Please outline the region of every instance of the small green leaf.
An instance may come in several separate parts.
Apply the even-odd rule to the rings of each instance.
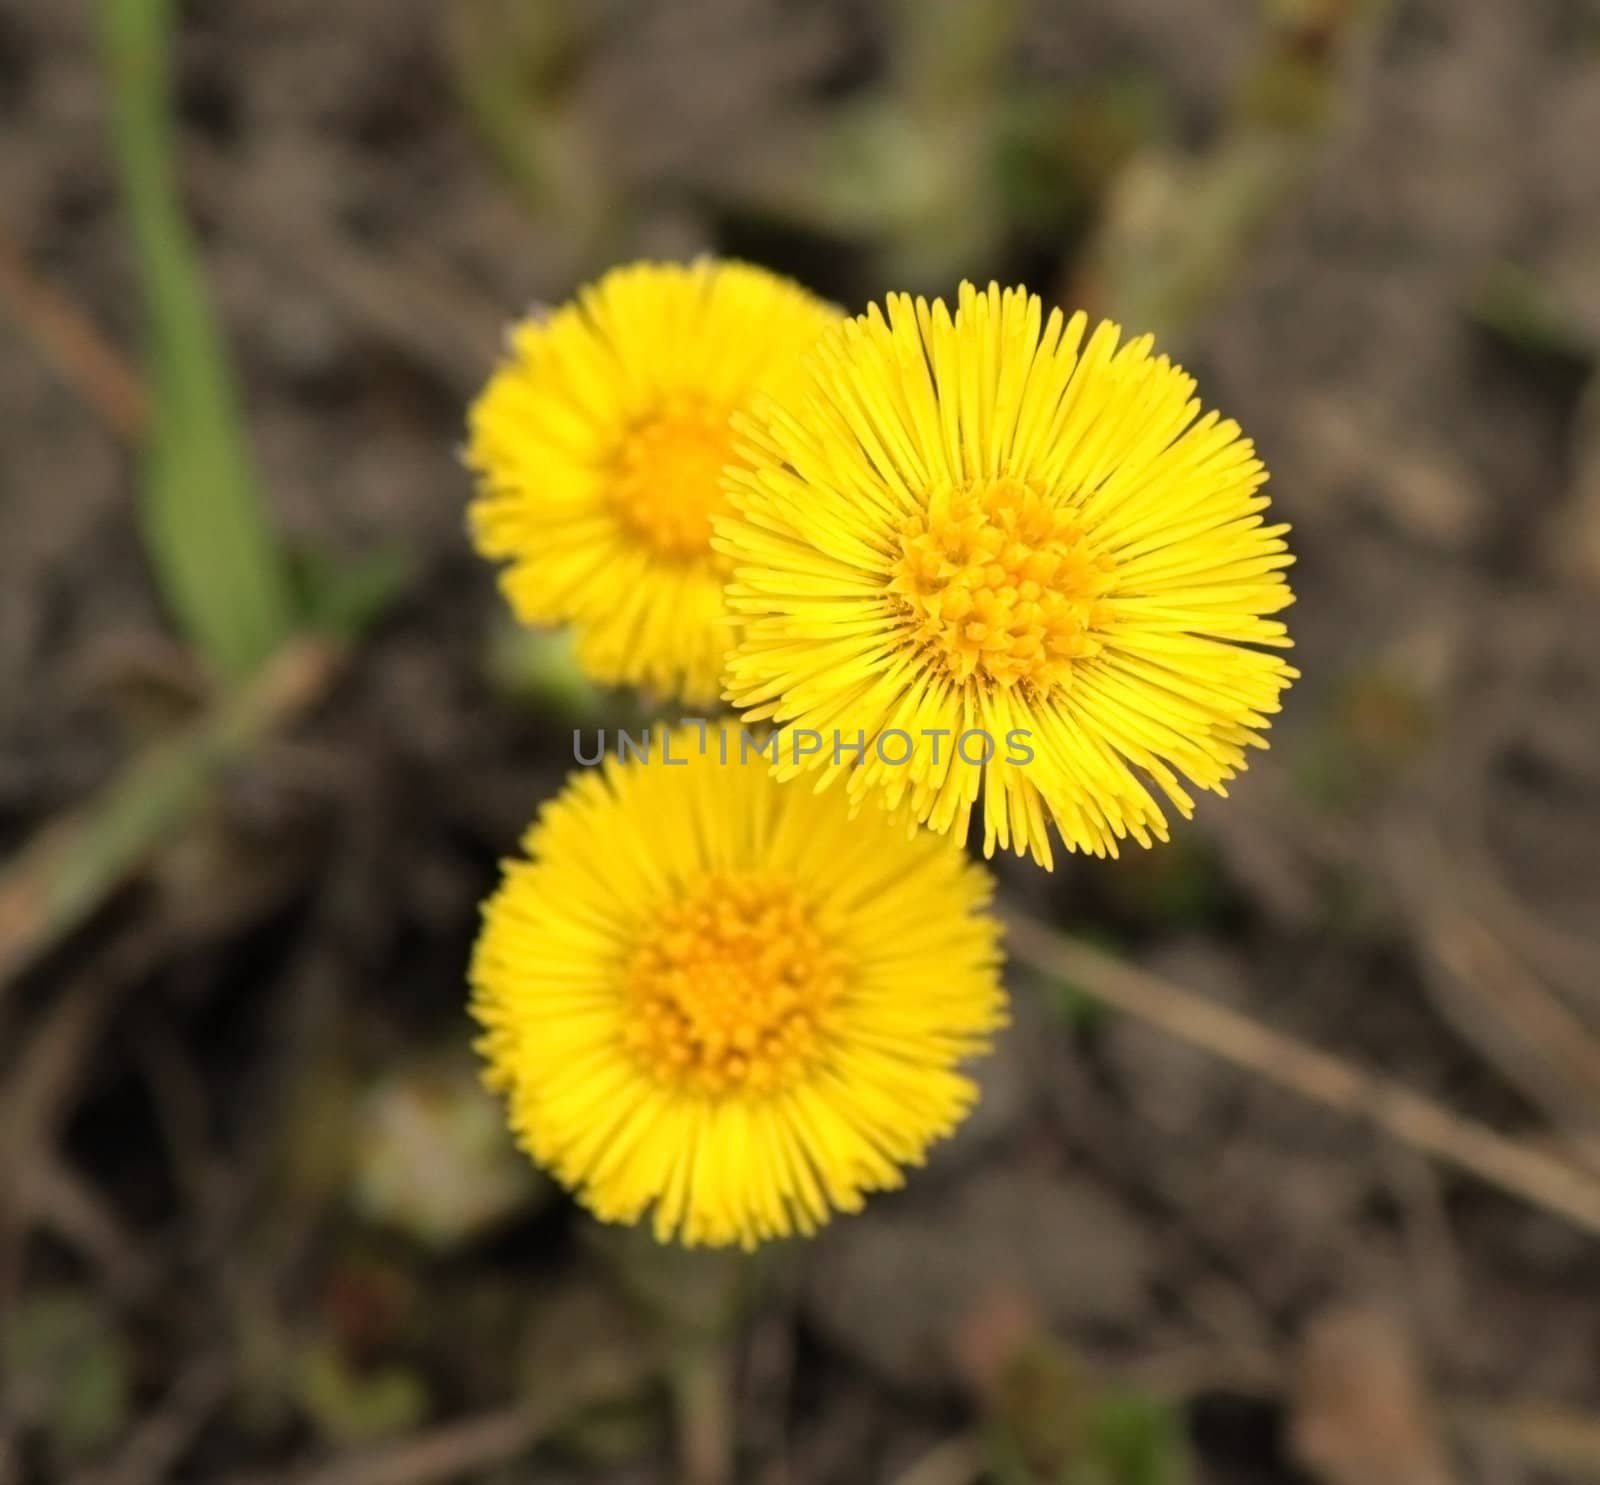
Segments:
[[[299,606],[306,628],[347,641],[355,641],[398,600],[415,577],[416,563],[410,554],[397,546],[385,546],[353,559],[341,559],[320,551],[299,553],[295,573],[300,600]]]
[[[1110,1390],[1101,1394],[1090,1408],[1087,1423],[1086,1453],[1098,1472],[1091,1478],[1109,1485],[1183,1485],[1189,1478],[1185,1438],[1181,1420],[1170,1406],[1144,1393]]]
[[[98,1453],[125,1428],[129,1420],[129,1357],[125,1341],[90,1295],[75,1289],[50,1289],[24,1296],[0,1325],[0,1375],[11,1407],[24,1419],[42,1428],[65,1454],[76,1457]]]
[[[1532,272],[1509,261],[1494,264],[1483,276],[1470,305],[1472,316],[1486,329],[1526,356],[1590,365],[1600,358],[1600,345],[1586,332],[1580,320],[1566,309],[1556,294]]]
[[[140,514],[146,547],[164,596],[186,636],[227,679],[238,679],[253,670],[287,638],[295,619],[286,562],[270,521],[246,437],[227,348],[209,300],[181,204],[174,169],[174,130],[170,52],[174,25],[173,0],[99,0],[98,15],[109,85],[114,146],[149,318],[148,369],[152,407],[140,474]]]
[[[331,1442],[348,1446],[394,1436],[414,1428],[427,1417],[430,1407],[429,1393],[417,1372],[402,1366],[388,1366],[366,1373],[357,1373],[331,1344],[320,1342],[308,1348],[299,1359],[297,1385],[300,1401],[321,1434]]]
[[[508,620],[497,625],[489,637],[485,662],[488,683],[499,696],[522,703],[554,717],[576,721],[593,720],[603,717],[611,706],[611,698],[590,680],[577,661],[574,642],[569,630],[551,631],[525,627]]]

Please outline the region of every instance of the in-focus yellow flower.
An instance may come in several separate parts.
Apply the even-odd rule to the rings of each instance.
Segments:
[[[716,544],[736,566],[728,603],[742,625],[726,694],[747,716],[820,732],[825,746],[782,754],[778,776],[821,768],[819,788],[843,773],[852,799],[877,797],[903,816],[963,835],[983,783],[986,855],[1000,845],[1052,865],[1047,819],[1071,848],[1114,854],[1125,836],[1146,845],[1168,834],[1157,792],[1188,816],[1193,803],[1184,783],[1223,793],[1296,672],[1271,651],[1291,643],[1275,614],[1291,602],[1283,526],[1263,524],[1265,470],[1235,423],[1200,413],[1193,380],[1140,338],[1118,346],[1119,328],[1043,310],[1037,295],[962,284],[956,311],[898,294],[823,338],[790,391],[738,425],[747,463],[729,472],[734,513],[718,519]],[[859,758],[848,747],[860,730],[868,742]]]
[[[685,727],[656,737],[647,763],[616,760],[577,775],[542,812],[487,908],[470,975],[491,1085],[507,1094],[512,1127],[524,1148],[605,1221],[637,1222],[651,1207],[657,1238],[721,1246],[814,1231],[834,1211],[857,1211],[866,1193],[900,1185],[902,1169],[960,1122],[976,1095],[959,1064],[982,1050],[1004,1015],[995,920],[983,910],[992,889],[986,871],[926,833],[910,839],[881,814],[851,822],[845,800],[778,783],[739,733]]]
[[[471,411],[467,457],[479,491],[469,513],[476,544],[484,556],[508,562],[501,584],[518,618],[530,624],[571,624],[580,663],[599,681],[643,685],[699,704],[715,698],[732,633],[723,616],[724,569],[710,548],[711,516],[724,506],[720,475],[732,456],[729,417],[762,391],[775,390],[838,314],[795,284],[749,265],[706,260],[687,265],[643,263],[611,271],[547,318],[524,321],[511,333],[510,351]]]

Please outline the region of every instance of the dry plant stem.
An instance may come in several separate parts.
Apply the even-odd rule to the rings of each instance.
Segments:
[[[63,379],[121,440],[132,443],[145,428],[149,404],[141,381],[125,360],[68,299],[32,271],[16,244],[0,230],[0,300],[26,336]]]
[[[0,1187],[8,1197],[0,1209],[0,1314],[9,1307],[21,1287],[23,1251],[27,1230],[42,1205],[48,1205],[57,1166],[54,1150],[57,1131],[88,1053],[113,1010],[127,979],[115,968],[84,981],[56,1001],[20,1054],[6,1063],[0,1101]]]
[[[338,668],[338,649],[321,640],[305,639],[285,647],[252,681],[222,699],[211,712],[174,739],[162,742],[133,761],[95,800],[43,828],[0,873],[0,1008],[9,985],[51,947],[84,921],[194,815],[225,768],[248,754],[263,737],[287,724],[324,694]]]
[[[163,930],[152,920],[140,923],[51,999],[25,1035],[5,1034],[0,1041],[8,1055],[0,1065],[0,1190],[7,1198],[0,1201],[0,1316],[21,1287],[23,1250],[32,1226],[46,1226],[95,1264],[111,1292],[124,1300],[145,1295],[156,1271],[154,1258],[140,1250],[107,1203],[65,1163],[56,1146],[93,1054],[128,990],[147,974],[161,952]]]
[[[969,1435],[959,1435],[940,1443],[920,1458],[896,1479],[893,1485],[971,1485],[983,1476],[985,1467],[984,1451],[979,1440]]]
[[[1545,988],[1514,949],[1477,915],[1441,897],[1418,907],[1418,939],[1440,972],[1434,994],[1447,1004],[1452,994],[1463,1002],[1453,1022],[1474,1029],[1473,1045],[1496,1047],[1501,1065],[1515,1071],[1514,1082],[1533,1096],[1579,1141],[1594,1149],[1600,1116],[1600,1042],[1562,999]]]
[[[1600,978],[1600,952],[1595,944],[1547,920],[1510,888],[1488,845],[1483,817],[1487,777],[1509,739],[1503,717],[1522,717],[1515,739],[1547,742],[1554,729],[1528,718],[1526,701],[1518,692],[1492,691],[1480,708],[1485,717],[1457,725],[1460,736],[1432,771],[1451,785],[1391,816],[1373,852],[1370,839],[1298,801],[1279,767],[1264,761],[1258,785],[1226,816],[1236,837],[1262,842],[1293,838],[1294,852],[1319,868],[1364,878],[1376,864],[1387,899],[1418,950],[1431,999],[1451,1029],[1549,1116],[1586,1166],[1600,1166],[1596,1121],[1600,1108],[1600,1044],[1590,1030]],[[1295,874],[1292,857],[1280,857],[1281,879]],[[1542,652],[1543,638],[1521,636],[1523,647]],[[1560,763],[1581,772],[1583,757]]]
[[[748,1341],[742,1383],[735,1400],[741,1442],[751,1456],[764,1461],[757,1485],[791,1485],[788,1419],[791,1408],[796,1361],[797,1299],[793,1269],[780,1269],[774,1292],[757,1310]]]
[[[203,1426],[226,1397],[233,1380],[231,1359],[224,1355],[203,1354],[190,1362],[164,1401],[134,1431],[110,1463],[82,1476],[74,1485],[159,1485],[172,1477],[173,1471]]]
[[[102,1276],[110,1294],[122,1304],[141,1300],[150,1292],[157,1275],[154,1267],[125,1229],[112,1207],[89,1182],[58,1158],[42,1153],[35,1155],[36,1172],[25,1172],[20,1181],[32,1182],[31,1202],[34,1220],[89,1259]],[[4,1250],[8,1235],[0,1228],[0,1277],[5,1274],[10,1261]],[[7,1278],[0,1278],[0,1293],[7,1292]]]
[[[717,1342],[693,1347],[673,1371],[672,1388],[678,1431],[680,1472],[684,1485],[733,1485],[734,1420],[731,1359],[727,1347]]]
[[[1172,1036],[1203,1049],[1345,1115],[1365,1121],[1419,1151],[1469,1173],[1592,1234],[1600,1235],[1600,1185],[1578,1168],[1445,1109],[1393,1079],[1366,1072],[1084,944],[1058,934],[1014,910],[1007,915],[1007,943],[1012,956],[1043,973],[1072,982],[1085,993]]]
[[[426,1485],[484,1474],[500,1468],[526,1454],[545,1437],[582,1410],[623,1392],[644,1377],[650,1363],[639,1357],[610,1357],[588,1369],[563,1387],[549,1391],[525,1404],[414,1435],[397,1442],[356,1452],[298,1476],[272,1475],[236,1477],[228,1485],[370,1485]]]
[[[1518,1455],[1534,1465],[1573,1480],[1600,1481],[1600,1420],[1588,1413],[1525,1402],[1501,1404],[1481,1401],[1459,1401],[1450,1409],[1453,1428],[1458,1435],[1508,1444]]]

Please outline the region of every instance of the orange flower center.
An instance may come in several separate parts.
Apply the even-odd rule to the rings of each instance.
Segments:
[[[677,560],[710,556],[711,517],[726,508],[720,482],[723,468],[733,457],[728,410],[686,395],[668,399],[656,412],[634,426],[618,451],[613,483],[614,498],[625,522],[662,556]]]
[[[650,1074],[672,1087],[708,1094],[776,1092],[798,1080],[819,1057],[830,1011],[844,989],[843,958],[828,947],[803,902],[787,882],[769,873],[713,874],[661,913],[636,950],[628,968],[626,1044]]]
[[[1037,484],[1004,478],[934,491],[924,512],[908,520],[902,531],[902,556],[894,567],[891,591],[901,596],[914,642],[945,666],[957,682],[977,675],[1005,689],[1024,682],[1040,690],[1067,684],[1073,662],[1098,654],[1109,615],[1105,600],[1116,578],[1112,559],[1095,553],[1073,512],[1060,509]]]

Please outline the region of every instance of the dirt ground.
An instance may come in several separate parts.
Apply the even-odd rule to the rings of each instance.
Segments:
[[[228,764],[221,789],[125,888],[0,992],[0,1482],[282,1481],[820,1485],[1174,1481],[1412,1485],[1600,1479],[1600,1232],[1181,1039],[1023,962],[1010,975],[1017,1006],[972,1121],[903,1192],[751,1267],[680,1258],[590,1223],[514,1158],[472,1085],[463,965],[496,864],[568,767],[570,728],[611,719],[619,702],[556,683],[505,630],[491,575],[464,538],[463,413],[512,315],[625,258],[716,250],[756,257],[857,308],[886,288],[996,277],[1154,324],[1261,449],[1295,550],[1297,684],[1261,761],[1159,853],[1000,870],[1008,902],[1278,1030],[1600,1181],[1600,455],[1600,11],[1585,0],[1401,0],[1364,6],[1161,0],[1020,3],[1000,42],[922,46],[964,12],[948,0],[915,11],[854,0],[608,0],[566,5],[560,34],[521,39],[523,177],[468,96],[494,62],[503,6],[411,0],[211,0],[186,7],[181,46],[182,175],[276,516],[298,551],[404,559],[404,587],[286,726]],[[144,560],[126,443],[0,308],[0,858],[13,855],[208,702]],[[0,12],[0,228],[21,263],[136,363],[141,310],[87,5],[13,0]],[[1062,1427],[1121,1397],[1146,1464],[1089,1464]],[[1139,276],[1156,254],[1206,260],[1202,292],[1156,293]],[[1216,182],[1264,140],[1278,164],[1241,210]],[[1289,105],[1250,93],[1291,76]]]

